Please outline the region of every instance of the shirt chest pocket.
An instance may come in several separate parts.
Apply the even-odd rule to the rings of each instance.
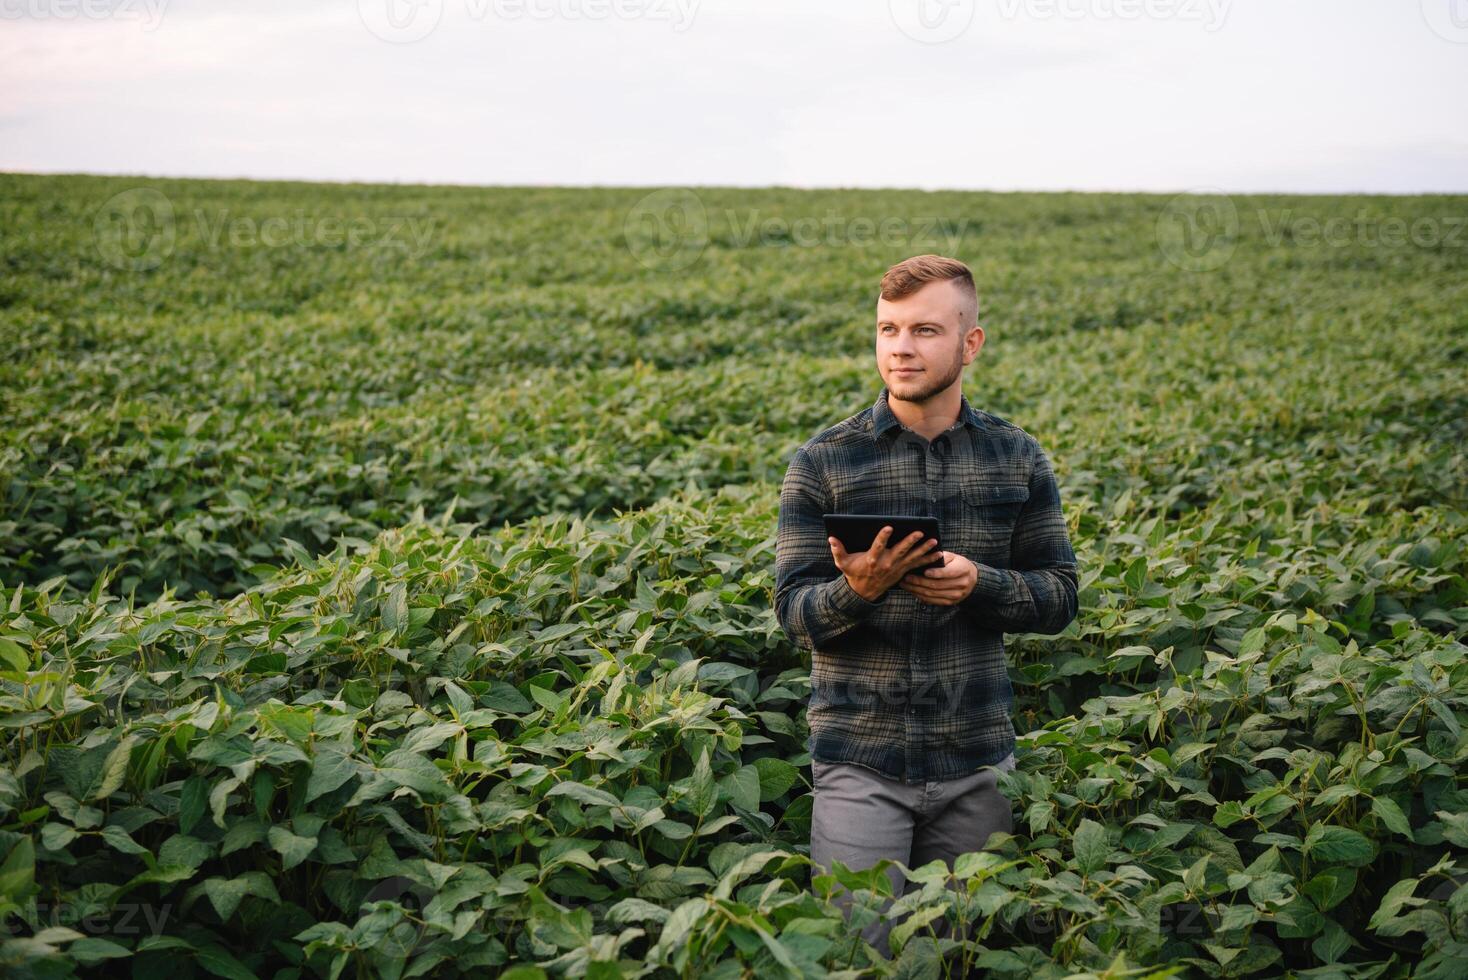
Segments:
[[[1022,484],[972,483],[963,486],[953,499],[952,523],[958,540],[950,548],[972,559],[976,558],[988,564],[1004,567],[1008,565],[1011,539],[1023,506],[1029,495],[1028,487]]]

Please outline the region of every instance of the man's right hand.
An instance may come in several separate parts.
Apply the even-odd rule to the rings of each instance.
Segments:
[[[910,571],[932,561],[931,549],[937,544],[934,538],[924,538],[922,531],[916,531],[889,548],[887,543],[893,530],[892,526],[884,526],[877,534],[868,550],[854,554],[846,552],[839,539],[833,536],[827,537],[836,565],[845,576],[852,589],[869,602],[875,602]]]

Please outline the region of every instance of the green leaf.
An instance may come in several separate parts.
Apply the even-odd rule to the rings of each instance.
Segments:
[[[401,581],[392,586],[382,603],[381,612],[381,618],[384,628],[396,632],[408,624],[409,618],[406,590],[406,585]]]
[[[256,817],[252,815],[235,820],[231,823],[220,844],[220,855],[225,856],[250,845],[262,842],[266,839],[266,826]]]
[[[125,776],[126,768],[131,750],[137,739],[133,736],[128,736],[120,741],[108,754],[100,772],[87,793],[81,799],[91,801],[103,799],[111,795],[121,786]]]
[[[701,897],[687,899],[675,909],[665,922],[657,943],[658,947],[667,951],[676,950],[697,921],[709,907],[709,900]]]
[[[785,794],[795,783],[798,777],[798,771],[796,767],[783,759],[772,757],[763,757],[753,763],[758,775],[761,801],[769,802]]]
[[[180,833],[190,834],[208,808],[209,786],[204,778],[194,775],[185,780],[180,792],[178,820]]]
[[[198,949],[195,954],[195,961],[211,974],[231,980],[258,980],[258,977],[222,946],[211,944]]]
[[[1128,592],[1135,593],[1139,592],[1146,579],[1147,569],[1147,560],[1145,556],[1138,556],[1128,566],[1123,577]]]
[[[1371,810],[1382,822],[1391,831],[1405,837],[1411,842],[1415,839],[1407,817],[1395,801],[1388,797],[1373,797],[1371,805]]]
[[[1349,934],[1333,920],[1327,919],[1324,924],[1324,933],[1313,941],[1312,950],[1325,964],[1337,963],[1351,947],[1351,940]]]
[[[101,836],[110,846],[124,854],[134,855],[149,854],[148,849],[136,843],[128,833],[119,825],[108,825],[102,829]]]
[[[1082,874],[1089,875],[1103,868],[1110,850],[1105,828],[1099,823],[1088,818],[1081,821],[1074,834],[1073,845],[1078,868]]]
[[[559,623],[537,631],[533,631],[536,643],[551,643],[577,633],[584,629],[583,625],[578,623]]]
[[[547,980],[547,975],[543,968],[522,964],[510,967],[498,975],[500,980]]]
[[[204,841],[186,835],[176,834],[164,841],[158,850],[157,860],[158,864],[196,869],[209,859],[212,852],[212,846]]]
[[[42,845],[49,850],[58,851],[63,850],[74,840],[79,836],[78,831],[68,825],[56,823],[48,823],[42,827],[41,836]]]
[[[393,787],[409,787],[426,798],[435,799],[445,798],[453,791],[444,773],[426,756],[411,751],[398,749],[388,753],[375,768],[376,775]]]
[[[10,850],[3,864],[0,864],[0,896],[19,905],[29,892],[34,882],[35,854],[34,845],[30,837],[22,835]]]
[[[1433,813],[1442,821],[1442,834],[1449,842],[1461,847],[1468,848],[1468,813],[1458,813],[1442,810],[1438,810]]]
[[[689,793],[680,802],[691,812],[700,818],[708,815],[713,809],[717,800],[717,787],[711,770],[707,750],[700,754],[690,781]]]
[[[1357,872],[1351,867],[1331,867],[1323,870],[1302,887],[1301,891],[1311,898],[1321,911],[1327,911],[1338,905],[1348,897],[1356,886]]]
[[[84,937],[73,942],[66,948],[66,955],[84,966],[91,966],[104,960],[132,956],[132,951],[118,943],[97,937]]]
[[[532,899],[531,919],[529,926],[533,933],[563,949],[570,949],[586,945],[592,937],[594,926],[590,910],[584,907],[568,911],[547,900],[535,887],[530,892]]]
[[[318,842],[317,838],[300,836],[281,826],[271,826],[266,835],[272,848],[282,856],[282,870],[288,870],[302,863],[316,847]]]
[[[978,877],[981,881],[991,877],[1000,871],[1018,862],[1006,862],[1000,855],[989,851],[977,851],[960,854],[956,859],[953,868],[953,875],[960,880],[966,880]]]
[[[947,907],[946,903],[921,907],[915,910],[889,933],[889,945],[892,953],[899,953],[914,934],[945,914]]]
[[[1308,898],[1300,896],[1281,908],[1276,914],[1277,929],[1281,938],[1300,939],[1313,937],[1321,933],[1327,920]]]
[[[513,685],[503,681],[494,681],[488,691],[481,696],[482,702],[492,709],[513,715],[523,714],[532,710],[533,706]]]
[[[1183,883],[1188,891],[1196,895],[1202,892],[1206,883],[1206,870],[1212,855],[1203,855],[1187,868],[1183,875]]]
[[[454,710],[460,718],[474,709],[474,703],[471,697],[458,685],[451,681],[445,680],[444,685],[444,690]]]
[[[1359,832],[1349,828],[1319,824],[1311,827],[1305,842],[1305,851],[1321,861],[1356,866],[1360,866],[1370,863],[1376,851],[1371,841]]]
[[[357,765],[346,751],[338,748],[324,748],[316,753],[312,760],[312,766],[305,793],[305,802],[309,803],[339,788],[356,775],[358,770]]]
[[[30,659],[26,652],[13,641],[7,638],[0,637],[0,663],[12,670],[24,673],[30,670]]]
[[[614,925],[623,926],[640,922],[664,923],[671,913],[665,908],[639,898],[630,897],[617,902],[606,911],[606,920]]]
[[[547,710],[553,712],[558,711],[566,699],[551,689],[535,685],[531,685],[529,689],[531,696],[535,702]]]
[[[1387,920],[1395,916],[1400,909],[1406,905],[1421,905],[1425,900],[1412,898],[1419,881],[1414,878],[1400,880],[1392,886],[1383,898],[1378,909],[1369,920],[1369,928],[1376,929]]]
[[[758,770],[752,765],[746,765],[720,780],[722,787],[728,794],[731,804],[741,809],[753,811],[758,810],[761,798],[761,784]]]
[[[217,877],[210,878],[198,886],[209,899],[220,919],[227,922],[234,914],[243,898],[248,895],[266,899],[278,905],[281,899],[269,877],[262,872],[252,870],[232,879]]]
[[[1244,819],[1248,816],[1241,803],[1237,801],[1226,801],[1214,812],[1213,823],[1220,828],[1225,828]]]
[[[724,872],[714,892],[716,898],[726,899],[732,894],[733,888],[750,875],[759,872],[773,859],[790,857],[789,852],[781,850],[760,850],[745,854],[738,862]]]
[[[603,790],[591,787],[581,783],[569,781],[556,784],[545,794],[547,798],[562,796],[568,796],[586,805],[615,807],[619,806],[621,802],[618,798]]]

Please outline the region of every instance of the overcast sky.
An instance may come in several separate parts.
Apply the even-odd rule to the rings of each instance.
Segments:
[[[0,170],[493,184],[704,185],[1009,189],[1468,192],[1468,0],[472,0],[0,0]]]

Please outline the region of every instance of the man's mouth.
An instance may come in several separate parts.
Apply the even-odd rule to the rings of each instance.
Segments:
[[[894,368],[892,373],[900,375],[919,373],[921,369],[905,368]]]

